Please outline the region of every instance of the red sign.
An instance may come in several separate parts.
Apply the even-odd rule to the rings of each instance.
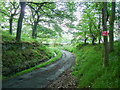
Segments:
[[[107,36],[107,31],[101,31],[101,36]]]

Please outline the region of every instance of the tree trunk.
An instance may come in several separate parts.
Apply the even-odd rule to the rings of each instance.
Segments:
[[[32,38],[35,38],[36,36],[36,31],[38,23],[39,22],[34,22],[34,24],[32,32]]]
[[[100,28],[101,24],[101,20],[100,13],[99,14],[99,24],[98,28],[99,32],[98,30],[99,38],[98,36],[99,41],[99,45],[100,44],[101,38],[101,32]]]
[[[98,28],[99,30],[99,37],[98,38],[99,42],[98,42],[100,45],[101,41],[101,35],[100,28]]]
[[[101,42],[101,37],[99,37],[99,45]]]
[[[16,37],[16,41],[19,42],[21,38],[21,35],[22,23],[24,17],[25,11],[25,5],[26,7],[25,2],[20,2],[21,8],[21,12],[18,20],[17,31]]]
[[[92,40],[92,44],[95,45],[95,39],[96,39],[93,35]]]
[[[9,31],[12,36],[12,24],[13,20],[13,16],[12,14],[9,21],[10,25]]]
[[[87,39],[86,34],[86,30],[84,33],[84,43],[86,46]]]
[[[109,63],[109,59],[108,46],[108,40],[107,36],[104,36],[104,58],[103,65],[104,67],[108,65]],[[107,18],[106,20],[107,16],[107,1],[105,2],[103,2],[103,6],[102,15],[102,19],[103,31],[107,31]]]
[[[37,31],[36,33],[38,22],[39,24],[39,20],[40,16],[38,14],[37,16],[37,20],[35,21],[34,22],[32,34],[32,38],[35,38],[37,35]]]
[[[86,46],[87,39],[88,38],[85,38],[84,43]]]
[[[110,23],[109,21],[110,26],[109,35],[109,50],[111,53],[114,49],[114,34],[113,33],[114,29],[114,25],[115,11],[115,2],[112,2],[111,12],[110,19]],[[111,0],[114,1],[116,0]]]
[[[119,24],[118,24],[118,33],[120,33],[120,0],[118,4],[118,13],[119,13],[118,20],[119,20]],[[118,60],[120,60],[120,35],[118,36],[118,54],[119,56],[118,56]],[[120,66],[120,62],[118,63],[118,66]],[[120,86],[118,88],[120,88]],[[120,72],[120,69],[119,69]],[[120,67],[119,67],[120,68]]]
[[[94,36],[92,39],[92,45],[94,45]]]
[[[93,33],[91,29],[91,24],[89,24],[89,27],[90,33],[92,37],[92,43],[94,46],[94,37]]]

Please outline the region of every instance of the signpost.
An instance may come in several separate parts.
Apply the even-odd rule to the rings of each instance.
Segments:
[[[107,31],[101,31],[101,36],[107,36]]]

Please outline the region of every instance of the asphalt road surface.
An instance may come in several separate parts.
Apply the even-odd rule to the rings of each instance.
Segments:
[[[58,78],[61,74],[72,66],[75,60],[75,58],[74,54],[71,53],[67,51],[63,51],[62,49],[62,57],[61,59],[57,61],[52,64],[48,65],[49,66],[43,67],[41,68],[28,73],[23,75],[18,76],[12,79],[3,81],[2,84],[2,88],[44,88]]]

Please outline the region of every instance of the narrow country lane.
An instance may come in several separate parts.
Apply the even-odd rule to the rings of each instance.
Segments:
[[[75,60],[75,58],[74,54],[71,53],[67,51],[62,50],[62,58],[54,63],[45,67],[43,67],[34,71],[28,73],[20,76],[18,76],[14,78],[9,80],[3,81],[2,86],[2,88],[44,88],[48,85],[53,81],[57,79],[61,74],[69,68],[71,67]]]

